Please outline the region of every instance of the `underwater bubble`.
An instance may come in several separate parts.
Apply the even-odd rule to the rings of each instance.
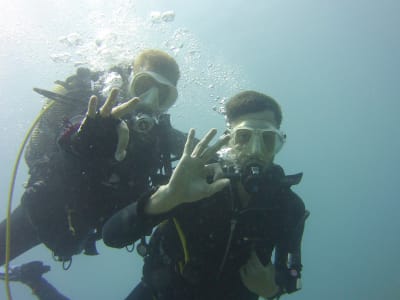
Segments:
[[[174,21],[175,17],[175,12],[171,10],[170,11],[166,11],[161,14],[161,17],[162,21],[166,22],[170,22]]]
[[[103,83],[102,95],[105,96],[109,95],[110,91],[114,88],[121,88],[123,84],[123,80],[121,75],[119,73],[115,72],[109,72],[111,73],[107,73],[100,79],[104,82]]]
[[[233,148],[228,146],[224,146],[218,151],[217,152],[217,156],[221,159],[225,161],[229,161],[234,162],[235,160],[235,152]]]
[[[59,41],[63,44],[70,47],[75,46],[81,45],[83,42],[82,37],[77,33],[71,33],[66,36],[63,36],[59,38]]]
[[[95,42],[98,47],[106,47],[106,46],[115,44],[117,42],[118,38],[117,34],[116,34],[110,29],[104,29],[100,31],[97,34]]]
[[[86,65],[86,62],[82,61],[75,61],[74,63],[74,67],[78,67]]]
[[[50,56],[51,60],[56,63],[66,63],[70,62],[70,61],[72,57],[70,53],[64,52],[65,53],[51,54]]]
[[[161,12],[157,11],[152,11],[150,14],[150,19],[152,23],[161,23],[161,16],[162,16]]]

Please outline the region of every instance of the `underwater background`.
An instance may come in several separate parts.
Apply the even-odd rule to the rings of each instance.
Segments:
[[[400,201],[399,197],[400,179],[400,2],[396,0],[209,0],[198,1],[166,0],[107,1],[85,0],[54,1],[2,0],[0,15],[0,200],[0,218],[5,218],[10,178],[17,152],[24,135],[44,103],[44,99],[33,92],[32,87],[51,89],[55,80],[63,80],[75,72],[76,64],[101,69],[123,60],[130,61],[140,49],[154,47],[174,55],[180,66],[182,77],[178,85],[179,99],[171,111],[173,126],[184,131],[194,126],[199,135],[216,126],[221,134],[225,126],[221,106],[228,97],[241,90],[252,89],[265,93],[277,99],[283,110],[283,128],[288,137],[286,145],[275,159],[289,173],[304,172],[303,182],[294,189],[303,199],[311,214],[307,222],[303,242],[303,291],[282,298],[295,300],[338,299],[400,299]],[[11,266],[38,259],[53,267],[44,277],[71,299],[123,299],[141,278],[141,259],[137,253],[108,248],[100,241],[98,245],[99,255],[95,257],[80,255],[74,257],[70,270],[63,271],[61,264],[53,261],[50,250],[40,245],[14,260]],[[19,169],[12,206],[18,206],[27,176],[27,169],[23,160]],[[19,283],[11,283],[13,299],[35,299],[27,287]],[[0,299],[6,299],[4,284],[0,284]]]

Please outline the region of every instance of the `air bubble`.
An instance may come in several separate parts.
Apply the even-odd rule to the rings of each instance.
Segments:
[[[53,62],[58,63],[66,63],[70,62],[71,58],[72,57],[70,53],[65,52],[63,53],[54,54],[50,55],[50,59],[51,58]]]

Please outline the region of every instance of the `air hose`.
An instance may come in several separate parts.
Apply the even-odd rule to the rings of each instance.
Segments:
[[[11,218],[12,200],[15,184],[16,177],[20,161],[24,150],[28,140],[32,133],[34,129],[42,117],[57,101],[51,101],[48,105],[44,106],[31,125],[24,138],[18,151],[17,157],[13,167],[11,181],[10,181],[8,197],[6,216],[6,236],[5,259],[5,279],[4,279],[7,298],[8,300],[12,300],[11,291],[9,283],[9,272],[10,250],[10,240],[11,236],[10,232],[11,226]]]

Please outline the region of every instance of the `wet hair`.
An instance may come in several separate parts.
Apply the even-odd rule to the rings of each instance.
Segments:
[[[231,123],[235,121],[238,118],[246,114],[259,112],[264,111],[272,111],[279,127],[282,121],[282,112],[280,106],[275,99],[271,97],[261,93],[254,91],[244,91],[235,95],[229,99],[225,106],[226,116],[228,122]]]
[[[133,69],[134,73],[138,73],[142,71],[148,71],[155,72],[163,76],[176,86],[180,76],[179,66],[173,57],[163,51],[155,49],[146,49],[139,53],[139,54],[135,59],[133,63]]]

